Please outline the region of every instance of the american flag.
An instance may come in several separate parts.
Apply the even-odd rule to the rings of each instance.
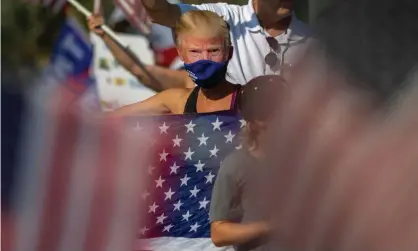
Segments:
[[[125,15],[132,25],[142,33],[146,35],[150,33],[151,22],[141,1],[142,0],[114,0],[115,4],[123,11]]]
[[[139,239],[139,247],[152,249],[183,250],[207,250],[216,249],[209,239],[210,234],[209,209],[212,189],[218,170],[223,159],[232,151],[238,150],[242,147],[238,133],[245,121],[241,119],[232,111],[203,114],[160,116],[151,119],[155,120],[151,124],[158,127],[157,131],[159,144],[155,153],[147,167],[146,179],[150,181],[146,190],[142,192],[144,219],[139,229],[138,235]],[[139,130],[145,130],[140,126],[145,118],[135,119],[130,122]]]
[[[121,119],[91,123],[91,114],[82,114],[74,104],[78,97],[70,91],[57,86],[40,88],[29,96],[33,98],[24,128],[21,161],[18,171],[13,207],[3,218],[7,222],[8,242],[4,244],[6,250],[30,251],[111,250],[216,250],[210,240],[208,213],[213,183],[222,160],[229,152],[241,148],[237,131],[245,123],[230,112],[194,115],[172,115]]]

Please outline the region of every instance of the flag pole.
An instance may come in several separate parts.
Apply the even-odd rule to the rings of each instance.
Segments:
[[[114,42],[124,50],[127,54],[142,70],[151,80],[152,81],[157,83],[161,86],[162,86],[160,82],[146,69],[144,65],[129,47],[126,43],[125,43],[106,25],[101,25],[100,27]],[[89,11],[77,1],[75,0],[68,0],[68,4],[69,3],[76,9],[81,13],[87,17],[91,16],[93,14]]]
[[[93,11],[94,14],[98,14],[102,12],[102,1],[100,0],[94,0],[94,4]]]

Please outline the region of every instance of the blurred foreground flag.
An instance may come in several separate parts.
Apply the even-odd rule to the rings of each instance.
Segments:
[[[140,213],[139,208],[140,196],[138,191],[142,191],[145,184],[143,178],[146,171],[142,168],[152,154],[147,139],[154,139],[152,131],[140,132],[134,130],[122,120],[93,121],[85,117],[74,104],[74,96],[67,88],[37,88],[37,93],[32,94],[31,110],[26,118],[23,136],[20,166],[18,170],[13,207],[8,215],[9,227],[2,230],[10,232],[8,243],[3,250],[36,251],[133,250],[133,241],[137,232]]]
[[[220,250],[211,243],[210,234],[209,212],[212,189],[220,165],[225,157],[233,151],[241,149],[241,142],[237,134],[244,123],[233,111],[199,114],[158,116],[153,118],[152,125],[156,126],[159,142],[154,156],[150,158],[151,162],[147,165],[148,171],[144,174],[150,182],[148,188],[141,192],[143,210],[144,216],[139,228],[137,245],[135,250]],[[139,132],[146,130],[142,125],[143,118],[131,120]]]

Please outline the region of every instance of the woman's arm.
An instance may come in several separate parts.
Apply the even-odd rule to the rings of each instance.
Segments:
[[[88,18],[88,25],[91,31],[103,39],[104,42],[114,57],[118,62],[121,65],[128,71],[132,73],[139,81],[148,87],[158,92],[171,88],[194,88],[194,82],[189,77],[187,72],[183,70],[174,70],[154,65],[144,65],[145,68],[158,82],[153,81],[144,71],[140,66],[136,64],[132,58],[109,36],[99,27],[105,23],[102,16],[93,15]]]
[[[161,92],[143,101],[122,107],[111,112],[107,113],[106,117],[114,118],[117,117],[131,116],[135,115],[156,114],[175,113],[178,111],[172,111],[177,107],[179,102],[181,102],[188,89],[170,89]]]
[[[238,245],[246,243],[258,238],[265,236],[269,233],[269,228],[267,224],[263,222],[249,223],[234,223],[226,221],[216,221],[211,223],[211,239],[215,246],[219,247],[231,245]]]

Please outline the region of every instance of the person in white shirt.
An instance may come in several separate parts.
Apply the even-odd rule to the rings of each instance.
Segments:
[[[164,0],[142,0],[143,4],[152,20],[156,23],[170,27],[174,26],[178,20],[181,14],[190,10],[207,10],[212,11],[223,17],[230,26],[231,40],[233,41],[234,55],[228,67],[228,80],[232,83],[243,85],[255,77],[268,74],[280,74],[285,76],[286,69],[296,63],[302,56],[313,39],[311,30],[293,14],[293,0],[249,0],[248,4],[244,6],[225,4],[227,3],[217,3],[196,5],[180,4],[171,4]]]

